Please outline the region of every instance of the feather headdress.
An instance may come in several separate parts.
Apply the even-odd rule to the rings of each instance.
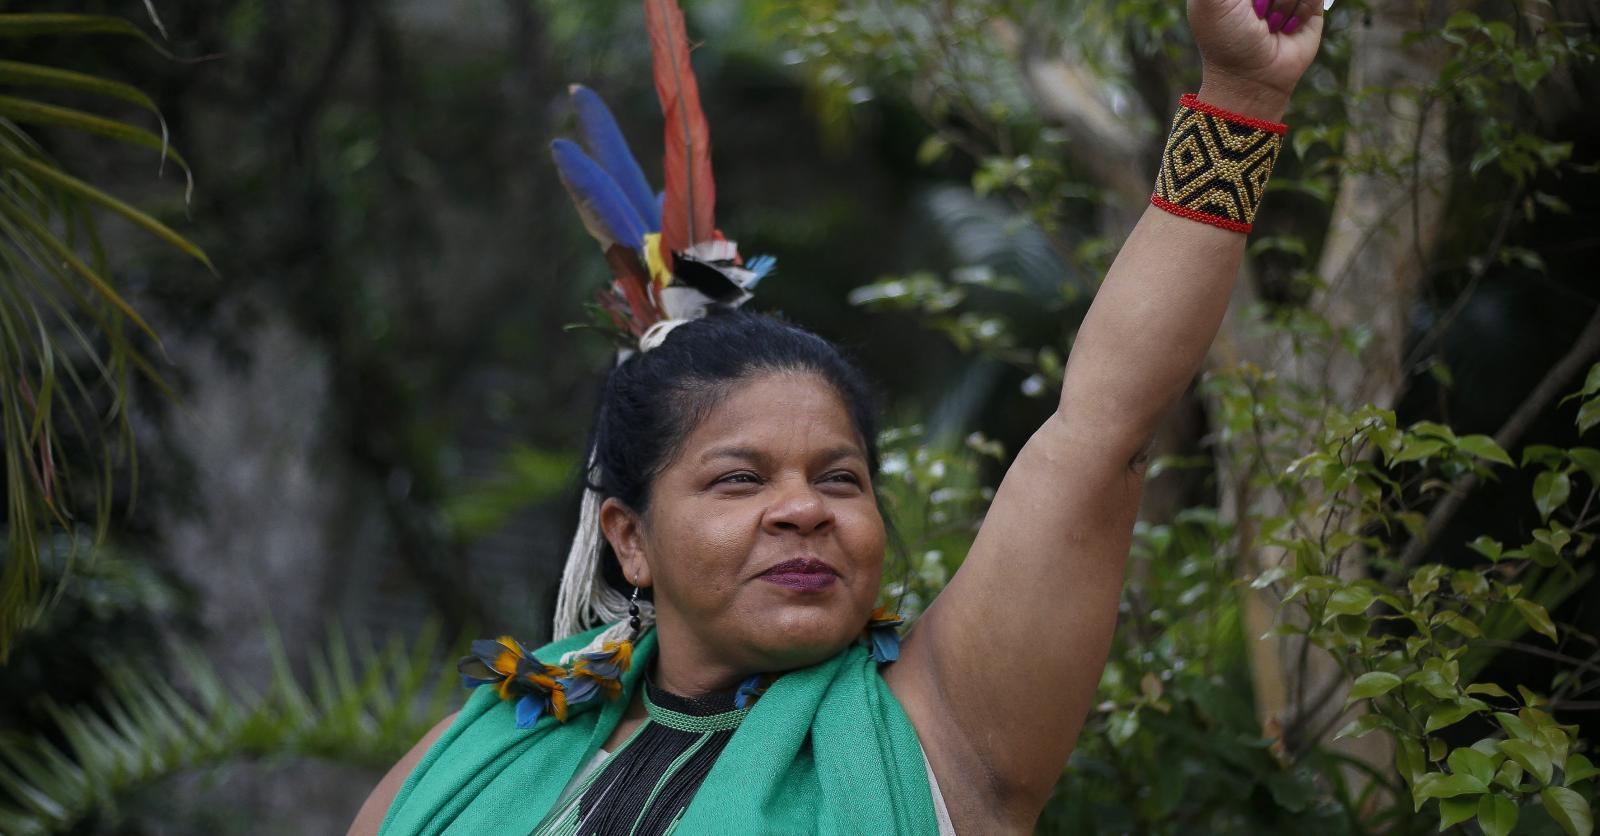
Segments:
[[[594,92],[578,84],[569,88],[578,119],[581,144],[562,139],[551,144],[555,164],[588,232],[598,241],[614,279],[598,293],[598,302],[623,340],[622,358],[633,351],[648,351],[661,343],[675,326],[704,315],[712,305],[737,306],[748,300],[755,285],[774,268],[774,259],[765,256],[746,261],[715,225],[715,184],[712,176],[709,131],[692,68],[684,18],[676,0],[645,0],[655,86],[664,115],[664,192],[654,194],[609,109]],[[597,623],[613,623],[587,652],[629,638],[629,600],[606,584],[600,574],[599,494],[586,488],[577,533],[568,556],[554,617],[554,637],[559,640]],[[591,453],[588,465],[591,485],[599,480]],[[653,611],[641,601],[642,620],[653,622]]]
[[[738,306],[748,299],[755,284],[773,268],[772,258],[757,258],[746,264],[736,248],[714,225],[715,185],[711,170],[709,129],[700,103],[683,16],[676,0],[645,0],[655,83],[665,122],[664,192],[654,194],[611,113],[599,96],[579,84],[569,88],[578,119],[581,143],[558,139],[551,145],[555,163],[589,233],[599,242],[614,280],[599,292],[598,302],[624,340],[626,349],[652,349],[674,325],[699,317],[712,305]]]

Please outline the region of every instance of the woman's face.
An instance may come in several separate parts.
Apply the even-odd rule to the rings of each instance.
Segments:
[[[638,518],[611,499],[601,516],[626,573],[637,585],[652,587],[662,641],[685,642],[683,652],[746,672],[784,670],[819,662],[831,656],[861,632],[875,601],[882,573],[885,531],[874,500],[866,451],[841,397],[831,385],[811,373],[769,373],[741,383],[689,433],[677,455],[653,482],[648,510]]]

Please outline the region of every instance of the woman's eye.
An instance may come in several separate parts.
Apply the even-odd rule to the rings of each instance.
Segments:
[[[738,472],[725,475],[717,480],[720,483],[747,484],[759,484],[759,478],[754,474],[747,472]]]
[[[841,482],[856,485],[860,485],[860,480],[855,474],[848,472],[839,472],[827,475],[824,480],[830,482]]]

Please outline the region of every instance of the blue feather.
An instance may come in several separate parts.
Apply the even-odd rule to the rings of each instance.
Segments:
[[[643,249],[643,238],[647,231],[638,213],[628,201],[615,181],[575,144],[567,140],[555,140],[552,144],[552,153],[562,180],[572,197],[588,231],[606,247],[611,242],[621,243],[638,251]]]
[[[599,690],[597,683],[588,677],[570,677],[559,680],[565,689],[568,705],[575,705],[586,701],[594,697]]]
[[[596,161],[613,179],[643,221],[647,231],[659,231],[661,227],[660,206],[650,188],[642,170],[621,133],[612,114],[599,96],[589,89],[580,85],[572,85],[570,89],[585,146]]]
[[[870,655],[876,662],[883,663],[893,662],[898,659],[900,639],[898,633],[893,627],[870,630]]]
[[[776,258],[769,255],[760,255],[749,260],[744,267],[755,275],[744,285],[746,290],[751,290],[764,278],[770,274],[776,266]]]
[[[527,729],[532,727],[537,721],[544,711],[544,699],[530,695],[522,697],[516,704],[515,709],[516,728]]]
[[[734,703],[736,709],[744,709],[748,707],[752,699],[761,696],[764,689],[760,687],[761,675],[757,674],[744,681],[739,687],[736,693]]]

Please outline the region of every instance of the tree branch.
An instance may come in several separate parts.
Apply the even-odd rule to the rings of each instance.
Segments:
[[[1534,421],[1569,383],[1600,351],[1600,309],[1591,317],[1569,351],[1550,369],[1494,436],[1494,440],[1504,449],[1510,450],[1522,437]],[[1448,493],[1431,511],[1421,535],[1412,539],[1402,552],[1398,566],[1385,575],[1384,582],[1391,586],[1397,583],[1419,562],[1455,516],[1479,481],[1475,474],[1468,474],[1454,481]]]

